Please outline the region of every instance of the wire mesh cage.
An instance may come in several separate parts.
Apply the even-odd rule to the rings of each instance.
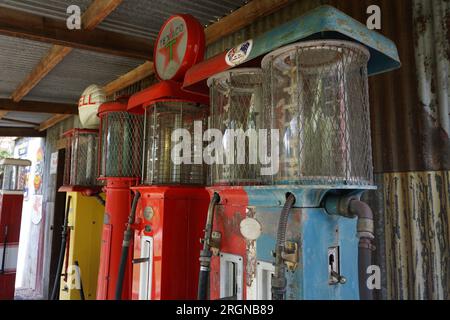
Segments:
[[[104,112],[100,114],[100,163],[99,167],[100,175],[100,179],[112,177],[121,178],[140,178],[141,174],[143,125],[144,116],[141,114],[130,113],[124,110],[118,111]]]
[[[266,88],[264,118],[266,128],[279,129],[279,171],[267,178],[276,184],[322,184],[371,185],[373,179],[371,149],[367,70],[369,53],[365,47],[349,41],[321,40],[294,44],[277,50],[265,56],[262,63]]]
[[[26,187],[28,172],[28,167],[31,166],[31,162],[29,160],[15,159],[6,158],[0,161],[0,184],[2,190],[13,191],[23,191]]]
[[[144,168],[143,181],[145,185],[163,185],[167,184],[184,185],[204,185],[206,181],[206,168],[203,162],[202,157],[203,147],[202,136],[206,126],[207,109],[206,106],[181,100],[172,100],[156,102],[146,108],[146,127],[145,132],[146,140],[144,144]],[[180,129],[183,134],[182,142],[186,142],[185,149],[178,152],[174,148],[181,140],[172,139],[172,134],[176,129]],[[180,161],[175,161],[172,157],[172,151],[176,157],[180,157]]]
[[[261,128],[262,94],[262,70],[258,68],[240,68],[220,73],[207,80],[210,88],[211,110],[209,128],[217,129],[221,131],[223,138],[223,154],[216,154],[215,162],[209,166],[209,172],[208,183],[219,185],[235,185],[256,184],[261,182],[259,175],[259,166],[257,156],[257,130]]]
[[[81,129],[75,128],[63,134],[66,142],[65,163],[63,182],[65,186],[77,186],[90,187],[100,185],[100,183],[97,179],[98,165],[98,130],[86,129]]]

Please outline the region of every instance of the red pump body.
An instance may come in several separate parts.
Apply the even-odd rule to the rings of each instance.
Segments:
[[[135,222],[133,278],[133,299],[146,300],[185,299],[196,299],[197,295],[199,262],[200,241],[205,223],[210,194],[197,182],[187,179],[177,184],[172,183],[148,182],[152,185],[140,185],[132,189],[141,193],[140,205]],[[154,61],[156,74],[161,82],[133,95],[129,100],[128,111],[142,110],[166,103],[172,106],[187,104],[202,104],[205,108],[205,115],[209,100],[209,96],[186,92],[181,87],[185,72],[194,65],[203,60],[205,48],[205,38],[202,25],[191,16],[182,14],[173,16],[163,25],[155,43]],[[159,136],[163,144],[170,138]],[[149,153],[144,151],[145,156],[149,158]],[[171,165],[163,162],[162,166]],[[152,161],[158,161],[156,156]]]
[[[134,258],[141,259],[149,258],[149,262],[136,263],[133,267],[133,299],[147,300],[196,299],[197,293],[199,263],[198,256],[201,247],[200,240],[206,218],[209,196],[205,188],[199,187],[167,186],[140,186],[132,189],[141,192],[141,210],[137,213],[135,239]]]
[[[16,273],[19,241],[22,212],[23,196],[23,191],[8,191],[0,191],[0,300],[13,300],[14,298]]]
[[[131,135],[130,128],[138,126],[136,121],[129,121],[127,109],[127,101],[107,102],[99,108],[100,126],[101,137],[99,151],[104,153],[100,161],[101,179],[107,180],[105,190],[106,195],[105,214],[102,236],[97,292],[97,300],[114,300],[119,271],[124,233],[127,224],[133,198],[133,194],[130,188],[137,185],[140,168],[139,155],[135,154],[140,151],[140,140],[142,133],[137,129]],[[131,292],[132,270],[131,261],[133,244],[131,243],[126,265],[121,300],[131,300]],[[131,140],[124,143],[125,135]],[[131,170],[127,169],[127,164],[135,169]],[[103,167],[112,167],[111,172]],[[131,159],[124,158],[123,155],[131,156]]]
[[[133,289],[132,298],[138,300],[169,300],[173,299],[192,300],[197,298],[199,259],[199,254],[201,247],[200,239],[202,236],[209,203],[209,194],[203,186],[176,184],[170,185],[141,185],[131,189],[141,193],[140,208],[137,213],[135,224],[134,252],[133,257],[137,263],[133,264]],[[129,110],[145,106],[152,108],[151,103],[168,101],[181,103],[192,101],[206,105],[210,100],[206,97],[183,92],[180,88],[181,85],[172,81],[164,81],[138,93],[131,97],[129,101]]]
[[[136,183],[134,179],[112,178],[107,179],[106,194],[105,217],[102,234],[101,252],[97,292],[97,300],[114,300],[122,248],[122,243],[130,210],[133,196],[129,188]],[[128,259],[125,272],[122,295],[122,299],[126,300],[131,298],[131,259]],[[130,250],[128,257],[132,257],[132,246]]]

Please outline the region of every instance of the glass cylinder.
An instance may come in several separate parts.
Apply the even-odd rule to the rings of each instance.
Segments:
[[[319,40],[298,43],[281,48],[265,56],[262,62],[265,86],[265,105],[264,116],[265,128],[279,129],[279,170],[269,177],[272,183],[279,184],[367,185],[372,184],[372,168],[367,66],[369,51],[363,46],[349,41]]]
[[[260,68],[238,68],[223,72],[208,79],[208,85],[210,89],[211,111],[209,129],[217,129],[222,131],[224,154],[217,157],[215,163],[210,166],[208,183],[212,185],[235,185],[256,184],[261,182],[258,160],[258,130],[261,126],[262,98],[262,72]]]
[[[98,130],[78,129],[74,129],[65,133],[66,143],[67,147],[66,150],[64,182],[64,185],[69,186],[96,186],[100,184],[97,180],[98,166]]]
[[[30,160],[16,159],[11,159],[7,158],[0,161],[0,183],[2,190],[13,191],[21,191],[25,189],[27,180],[27,169],[31,164]]]
[[[111,112],[106,112],[101,115],[100,137],[101,141],[100,166],[100,178],[115,177],[140,178],[141,174],[142,156],[143,116],[144,115],[131,113],[124,111],[115,111]]]
[[[146,124],[145,133],[146,139],[144,145],[144,168],[143,183],[146,185],[205,185],[206,171],[202,158],[203,146],[203,135],[206,125],[207,107],[202,105],[181,100],[171,100],[169,101],[162,101],[153,103],[146,108]],[[185,144],[185,149],[173,149],[178,143],[179,147],[182,140]],[[173,159],[172,153],[176,156],[180,158],[180,162]],[[183,138],[175,133],[175,129],[179,129],[179,133],[183,135]],[[175,134],[175,139],[171,136]]]

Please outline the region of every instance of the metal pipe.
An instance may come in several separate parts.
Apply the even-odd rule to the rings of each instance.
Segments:
[[[62,236],[61,243],[61,247],[60,249],[58,261],[56,275],[50,299],[52,300],[56,300],[57,296],[57,292],[59,289],[62,269],[64,261],[64,254],[66,249],[67,235],[68,221],[68,217],[71,205],[71,196],[68,196],[68,201],[64,218],[61,235]]]
[[[359,288],[360,296],[360,300],[373,300],[373,291],[367,285],[367,269],[372,263],[372,252],[375,248],[372,244],[374,237],[374,233],[373,214],[371,209],[365,202],[358,200],[351,200],[349,204],[349,212],[357,216],[358,217],[357,230],[357,234],[359,238],[358,251]]]
[[[213,224],[214,218],[214,210],[216,205],[220,202],[220,198],[219,194],[215,192],[212,197],[208,208],[207,218],[205,227],[204,232],[204,237],[202,240],[203,248],[200,252],[200,265],[198,291],[198,300],[208,300],[209,282],[210,269],[211,257],[210,242],[212,235]]]
[[[116,285],[115,300],[121,300],[122,293],[123,289],[123,283],[127,261],[129,248],[132,238],[133,232],[131,227],[135,220],[135,216],[137,205],[141,195],[139,191],[136,191],[129,217],[126,229],[124,233],[124,237],[122,245],[122,250],[117,281]]]
[[[340,215],[349,218],[358,217],[357,228],[357,235],[359,239],[358,250],[358,264],[359,286],[360,300],[373,300],[373,291],[367,287],[367,269],[372,263],[372,252],[375,248],[372,242],[375,238],[374,233],[374,228],[373,213],[368,204],[360,200],[359,197],[353,196],[347,196],[341,197],[333,195],[327,197],[324,204],[325,210],[330,214]]]
[[[275,253],[275,267],[274,274],[271,281],[272,300],[284,300],[285,298],[286,287],[287,281],[285,275],[285,266],[283,258],[283,254],[285,250],[285,239],[287,228],[289,213],[296,200],[294,195],[290,192],[287,196],[286,200],[281,212],[278,227],[276,244]]]

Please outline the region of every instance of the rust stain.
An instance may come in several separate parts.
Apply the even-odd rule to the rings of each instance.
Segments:
[[[246,251],[247,255],[246,268],[246,283],[248,287],[250,287],[255,279],[256,275],[257,258],[256,247],[256,241],[252,240],[252,241],[247,240],[246,243]]]

